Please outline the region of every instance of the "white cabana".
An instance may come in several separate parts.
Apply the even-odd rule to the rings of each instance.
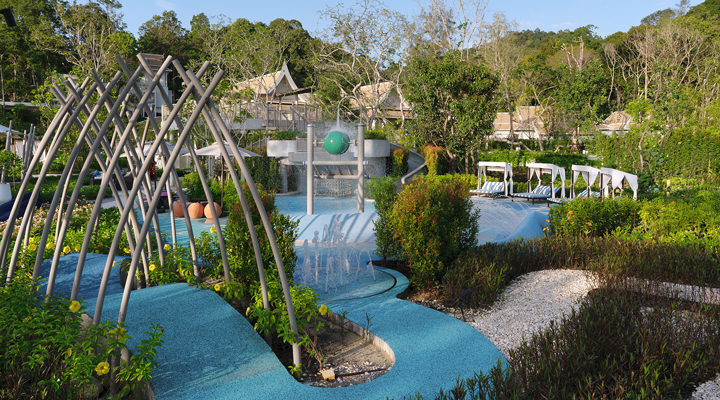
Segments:
[[[490,171],[502,172],[503,175],[504,191],[505,196],[513,194],[513,183],[512,179],[513,173],[511,164],[503,162],[486,162],[482,161],[477,163],[478,169],[478,180],[477,191],[480,191],[484,184],[488,182],[487,176],[487,172]]]
[[[537,176],[538,182],[536,187],[541,185],[541,178],[542,174],[551,174],[551,197],[554,197],[555,191],[554,181],[559,177],[561,179],[562,185],[561,197],[564,198],[565,194],[564,182],[565,178],[565,169],[554,164],[542,163],[527,163],[528,173],[528,186],[527,191],[531,193],[531,180],[533,176]]]
[[[627,182],[633,191],[633,199],[637,200],[638,180],[637,175],[632,174],[622,171],[610,168],[600,168],[600,186],[604,193],[604,196],[608,197],[608,192],[612,192],[612,198],[616,197],[614,193],[615,189],[622,189],[623,181]]]
[[[590,166],[578,165],[571,165],[571,197],[576,198],[575,189],[575,184],[579,178],[577,177],[582,177],[587,185],[587,193],[588,197],[592,196],[591,186],[592,186],[600,175],[601,170]]]

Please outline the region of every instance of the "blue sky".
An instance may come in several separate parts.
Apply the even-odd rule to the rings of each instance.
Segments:
[[[591,24],[598,26],[596,33],[603,37],[619,31],[626,31],[633,26],[637,26],[642,18],[658,10],[675,7],[678,0],[504,0],[489,0],[486,18],[491,19],[494,12],[504,12],[509,19],[517,21],[521,29],[540,29],[544,31],[555,31],[575,28]],[[323,20],[319,20],[318,11],[325,9],[328,4],[333,6],[341,2],[324,0],[273,0],[269,1],[227,0],[120,0],[128,30],[136,36],[141,24],[166,10],[174,10],[186,28],[190,29],[190,21],[194,15],[204,12],[209,17],[222,14],[232,19],[245,18],[253,22],[259,21],[268,23],[277,18],[299,20],[311,34],[326,26]],[[390,8],[411,16],[418,12],[419,7],[414,0],[386,0],[385,4]],[[690,0],[692,6],[700,4],[703,0]],[[344,4],[352,4],[354,1],[345,1]],[[418,0],[426,4],[430,0]]]

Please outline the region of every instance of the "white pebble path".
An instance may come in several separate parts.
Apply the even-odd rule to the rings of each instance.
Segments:
[[[593,287],[586,272],[571,270],[545,270],[526,274],[513,281],[506,289],[500,299],[493,304],[489,310],[482,311],[470,319],[468,323],[482,333],[508,358],[509,350],[519,346],[525,338],[530,338],[533,333],[539,332],[548,327],[551,321],[560,322],[563,315],[568,314]],[[690,399],[696,400],[720,400],[720,373],[717,378],[698,386]]]

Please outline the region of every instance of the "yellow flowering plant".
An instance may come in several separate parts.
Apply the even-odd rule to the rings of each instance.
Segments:
[[[125,325],[107,321],[96,325],[82,326],[82,320],[78,315],[86,308],[81,302],[58,296],[45,299],[37,299],[38,281],[19,273],[6,290],[0,291],[0,338],[0,343],[14,343],[14,346],[3,346],[0,350],[0,363],[5,384],[0,386],[0,393],[22,393],[28,398],[81,398],[81,390],[91,381],[93,374],[102,380],[108,379],[111,371],[110,358],[119,356],[131,338]],[[119,396],[124,397],[144,381],[149,379],[157,364],[155,358],[158,348],[163,342],[162,328],[152,324],[148,336],[137,345],[134,355],[120,368],[115,371],[120,390]]]

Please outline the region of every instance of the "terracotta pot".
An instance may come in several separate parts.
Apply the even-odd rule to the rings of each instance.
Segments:
[[[211,210],[210,208],[210,204],[209,204],[205,207],[204,212],[204,214],[206,218],[212,218]],[[217,203],[213,203],[217,214],[219,217],[222,213],[222,209],[221,206]]]
[[[197,203],[193,203],[188,206],[188,213],[190,217],[194,219],[201,218],[203,217],[203,207],[201,204]]]
[[[172,206],[173,212],[175,217],[178,218],[183,218],[184,216],[183,210],[181,205],[179,202],[175,201],[173,201]]]

